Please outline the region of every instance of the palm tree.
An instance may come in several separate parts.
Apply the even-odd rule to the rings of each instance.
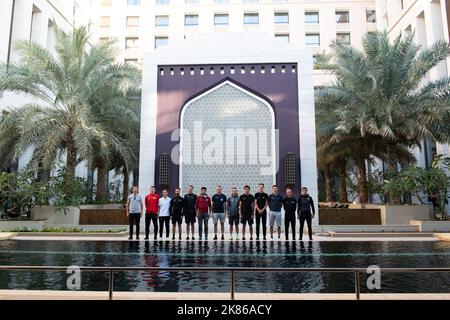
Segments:
[[[360,146],[374,153],[382,153],[391,169],[395,171],[403,158],[408,158],[405,149],[415,146],[421,147],[420,141],[427,137],[442,143],[448,143],[450,139],[450,78],[446,77],[438,80],[427,80],[426,76],[431,69],[446,59],[450,52],[450,46],[445,41],[438,41],[429,48],[422,49],[415,43],[413,35],[399,36],[390,42],[387,32],[380,32],[373,34],[367,34],[362,40],[362,51],[336,41],[331,44],[333,63],[325,63],[320,67],[327,70],[336,78],[330,86],[316,90],[318,104],[336,106],[333,114],[336,118],[337,124],[329,140],[332,143],[357,140],[361,142]],[[360,178],[360,200],[363,204],[368,201],[366,173],[366,157],[360,157],[357,162]],[[381,149],[375,150],[367,144],[376,143]]]
[[[119,95],[114,90],[125,88],[130,82],[130,76],[137,73],[136,68],[127,64],[114,64],[114,46],[112,42],[104,42],[91,46],[87,29],[81,26],[68,35],[61,30],[56,30],[56,41],[55,54],[38,44],[20,40],[14,46],[20,54],[21,58],[17,64],[0,64],[0,90],[23,94],[33,98],[34,102],[21,106],[10,107],[0,126],[0,136],[5,137],[13,130],[17,130],[18,136],[12,148],[8,149],[8,143],[0,142],[0,159],[5,159],[4,155],[11,154],[7,162],[16,161],[30,148],[34,150],[30,165],[37,167],[40,163],[45,170],[50,170],[54,164],[55,160],[65,155],[68,175],[65,196],[70,197],[77,164],[86,159],[92,158],[93,154],[107,155],[109,149],[124,150],[124,139],[115,135],[100,119],[92,102],[107,91],[113,96]]]

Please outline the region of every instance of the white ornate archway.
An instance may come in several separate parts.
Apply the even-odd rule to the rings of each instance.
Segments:
[[[205,185],[212,194],[216,185],[222,185],[224,193],[228,194],[232,187],[236,186],[240,191],[245,184],[249,184],[254,191],[258,183],[262,182],[269,186],[276,181],[277,164],[275,116],[272,106],[263,99],[230,81],[225,81],[189,101],[184,107],[181,113],[180,128],[180,154],[179,181],[182,188],[193,184],[196,190]]]

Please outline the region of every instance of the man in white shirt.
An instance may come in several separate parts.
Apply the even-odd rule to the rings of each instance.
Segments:
[[[162,196],[159,200],[159,215],[158,213],[159,218],[160,228],[159,227],[160,235],[160,239],[162,239],[163,235],[163,229],[165,225],[166,231],[166,240],[169,239],[170,233],[170,207],[171,199],[168,195],[168,191],[166,189],[162,191]]]

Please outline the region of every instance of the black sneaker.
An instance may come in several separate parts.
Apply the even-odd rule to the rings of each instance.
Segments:
[[[140,240],[140,238],[138,237],[136,237],[136,240]]]
[[[264,237],[263,240],[266,241],[266,237]]]
[[[218,238],[216,234],[213,240],[218,240]]]
[[[182,238],[180,235],[178,240],[180,240],[181,242]]]
[[[261,239],[258,237],[257,236],[256,241],[259,241]]]
[[[145,237],[144,239],[145,241],[149,240],[149,237]]]
[[[224,241],[225,239],[224,235],[222,235],[221,240]]]
[[[250,237],[250,241],[253,241],[253,237]]]
[[[246,240],[244,236],[242,239],[244,242]]]
[[[173,235],[172,240],[175,240],[175,235]]]
[[[129,237],[128,240],[133,240],[133,238],[131,237]]]
[[[285,240],[288,241],[289,241],[289,238],[287,236]]]
[[[189,236],[185,238],[187,239],[185,240],[189,241],[190,240]]]
[[[193,235],[192,240],[196,240],[194,236]]]

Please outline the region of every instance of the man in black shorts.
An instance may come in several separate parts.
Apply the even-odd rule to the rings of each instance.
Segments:
[[[179,236],[179,240],[181,240],[182,236],[182,220],[184,205],[184,199],[180,194],[181,190],[178,186],[175,190],[175,195],[172,199],[170,205],[170,211],[172,222],[173,228],[173,235],[172,240],[175,240],[176,226],[177,224],[178,226]]]
[[[196,203],[197,197],[198,196],[193,193],[194,188],[192,185],[188,187],[188,192],[184,197],[184,213],[186,225],[187,236],[186,240],[190,240],[189,234],[191,229],[192,240],[195,240],[194,233],[194,226],[196,222]]]
[[[244,194],[241,195],[239,201],[239,209],[241,222],[243,225],[243,236],[242,240],[246,241],[245,240],[245,236],[246,224],[249,223],[250,235],[250,240],[253,241],[253,227],[254,207],[254,203],[255,199],[253,195],[250,194],[250,188],[247,184],[244,188]]]
[[[295,240],[295,232],[296,232],[295,228],[296,222],[297,200],[297,199],[293,197],[293,192],[291,188],[287,188],[286,192],[286,196],[283,200],[282,202],[285,213],[285,236],[286,240],[289,240],[289,226],[291,226],[292,230],[293,240]]]

